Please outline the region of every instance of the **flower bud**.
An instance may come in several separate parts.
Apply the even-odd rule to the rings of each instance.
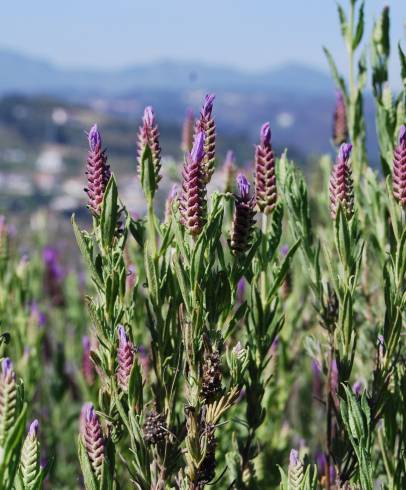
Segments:
[[[226,155],[226,159],[225,159],[223,167],[224,179],[224,193],[230,193],[234,192],[235,187],[236,161],[234,152],[231,150],[229,150]]]
[[[182,132],[182,139],[181,148],[184,153],[190,152],[192,148],[193,144],[194,128],[194,123],[195,125],[193,110],[188,109],[183,123]]]
[[[333,141],[336,146],[339,146],[347,141],[348,137],[348,128],[347,123],[346,108],[343,94],[341,90],[337,91],[335,110],[334,112],[333,129]]]
[[[159,141],[159,129],[156,122],[154,110],[151,106],[147,106],[144,111],[142,122],[142,124],[139,129],[138,136],[138,174],[141,175],[142,157],[146,146],[148,146],[152,155],[152,161],[154,169],[155,191],[158,187],[158,184],[161,179],[160,173],[161,165],[161,149]]]
[[[121,389],[125,392],[128,390],[128,384],[130,376],[134,361],[134,347],[132,343],[126,333],[123,326],[119,325],[118,329],[119,341],[119,345],[117,353],[117,363],[118,361],[117,377],[118,383]]]

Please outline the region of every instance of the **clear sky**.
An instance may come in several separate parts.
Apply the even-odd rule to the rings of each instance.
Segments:
[[[326,63],[321,49],[322,43],[329,47],[342,67],[344,60],[344,51],[339,34],[335,0],[204,0],[199,2],[190,0],[4,0],[1,7],[0,28],[0,47],[8,47],[49,60],[63,66],[114,67],[165,59],[202,61],[239,67],[250,70],[265,69],[285,62],[298,61],[326,69]],[[392,32],[392,48],[400,38],[405,43],[406,0],[366,0],[367,32],[370,34],[372,21],[385,4],[391,7]],[[342,0],[345,6],[350,0]]]

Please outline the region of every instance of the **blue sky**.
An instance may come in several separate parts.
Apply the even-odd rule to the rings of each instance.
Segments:
[[[0,28],[0,47],[8,47],[49,60],[63,66],[114,67],[163,59],[195,60],[235,66],[250,70],[263,69],[293,60],[327,69],[321,48],[322,44],[328,45],[342,67],[345,59],[337,23],[335,0],[206,0],[198,2],[191,0],[35,0],[3,1]],[[406,0],[366,0],[367,33],[370,32],[373,19],[386,3],[391,7],[393,49],[399,39],[405,40]],[[394,61],[393,72],[398,71]]]

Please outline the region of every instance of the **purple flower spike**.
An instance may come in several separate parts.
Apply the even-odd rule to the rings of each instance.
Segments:
[[[402,125],[400,129],[398,145],[394,148],[393,163],[393,173],[392,177],[393,181],[393,191],[395,198],[400,204],[402,207],[406,208],[406,126]]]
[[[44,276],[44,287],[54,306],[63,306],[65,301],[64,302],[63,282],[64,272],[59,261],[59,253],[54,247],[46,246],[43,251],[43,259],[45,267]]]
[[[353,145],[345,143],[341,145],[336,162],[332,170],[329,187],[330,199],[330,206],[331,216],[335,221],[339,207],[341,206],[347,217],[349,219],[354,215],[354,198],[352,172],[350,161],[352,146]]]
[[[109,166],[107,163],[107,159],[106,150],[102,150],[102,143],[101,136],[96,124],[90,129],[88,134],[89,148],[86,171],[87,179],[87,187],[85,190],[88,196],[88,207],[92,214],[96,216],[99,215],[101,205],[107,185],[111,175]]]
[[[104,442],[101,425],[92,403],[86,403],[83,407],[81,412],[80,431],[84,447],[88,455],[92,468],[97,479],[101,479],[104,459]]]
[[[204,175],[204,133],[201,132],[196,135],[192,151],[186,155],[184,168],[182,173],[183,179],[182,190],[179,197],[179,205],[181,217],[181,222],[192,236],[200,234],[206,221],[206,185]]]
[[[250,197],[250,184],[244,175],[239,174],[237,178],[237,186],[240,194],[235,196],[235,209],[233,219],[231,235],[230,246],[234,254],[243,254],[248,250],[252,237],[255,220],[255,197]]]
[[[151,106],[147,106],[144,110],[144,116],[143,114],[142,124],[139,129],[138,136],[138,174],[141,175],[142,157],[146,146],[148,146],[151,152],[155,176],[155,188],[158,189],[158,184],[161,179],[160,173],[161,165],[161,149],[159,141],[159,129],[156,122],[154,110]]]
[[[347,141],[348,137],[348,131],[346,109],[345,102],[343,94],[341,90],[337,91],[337,92],[333,123],[333,141],[336,146],[339,146]]]
[[[212,113],[215,96],[211,94],[212,95],[206,95],[204,103],[200,114],[200,118],[196,121],[195,130],[195,139],[201,131],[204,135],[204,169],[205,167],[204,177],[206,185],[210,181],[214,171],[215,165],[216,132],[216,125]]]
[[[193,145],[194,127],[195,122],[194,118],[194,114],[192,109],[188,109],[183,123],[182,132],[182,139],[181,148],[184,153],[191,151]]]
[[[38,434],[39,428],[39,423],[37,419],[35,419],[31,424],[29,428],[28,434],[31,439],[36,439]]]
[[[119,341],[119,346],[117,354],[118,367],[117,372],[117,377],[118,383],[121,389],[125,392],[128,390],[128,384],[131,372],[134,362],[134,347],[132,343],[129,339],[122,325],[119,325],[118,329]]]
[[[260,144],[256,146],[255,155],[255,181],[256,203],[259,210],[266,214],[270,214],[276,205],[277,199],[277,193],[275,167],[275,158],[271,143],[271,131],[269,123],[265,123],[261,128],[260,133]]]

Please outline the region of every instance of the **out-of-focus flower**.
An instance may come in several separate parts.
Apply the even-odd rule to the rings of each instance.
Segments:
[[[173,184],[173,185],[170,192],[169,193],[165,203],[165,223],[169,223],[171,215],[172,215],[172,208],[173,204],[177,198],[179,192],[179,188],[178,184]]]
[[[342,91],[338,89],[336,97],[336,102],[333,121],[333,141],[336,146],[339,146],[347,141],[348,137],[348,131],[346,109],[344,97]]]
[[[63,306],[65,303],[63,288],[63,284],[64,272],[59,261],[59,254],[55,247],[48,246],[43,249],[43,260],[45,268],[44,275],[44,286],[46,291],[54,306]]]
[[[191,151],[193,144],[194,130],[194,126],[195,122],[194,117],[193,110],[189,108],[186,113],[182,128],[182,139],[181,148],[184,153]]]
[[[87,336],[82,337],[82,349],[83,347],[82,356],[82,373],[85,380],[88,385],[93,385],[95,380],[96,374],[95,368],[90,356],[91,348],[91,339]]]
[[[232,150],[228,150],[226,156],[223,166],[224,182],[224,192],[230,193],[234,192],[235,188],[236,161],[235,155]]]

